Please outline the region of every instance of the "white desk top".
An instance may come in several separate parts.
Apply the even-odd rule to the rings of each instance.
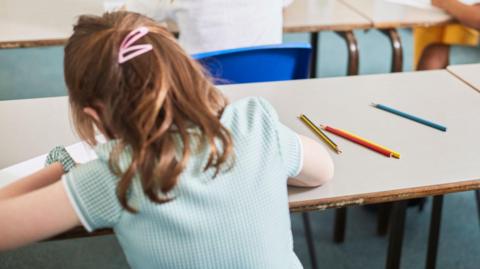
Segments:
[[[404,27],[427,26],[441,24],[448,22],[452,19],[449,15],[439,10],[434,10],[418,8],[386,1],[384,0],[340,0],[364,16],[372,21],[375,28],[395,28]]]
[[[472,87],[478,91],[480,91],[480,64],[468,64],[464,65],[452,65],[447,67],[447,70]]]
[[[0,154],[0,169],[27,159],[46,153],[56,145],[69,145],[79,140],[74,133],[73,127],[70,123],[68,101],[66,97],[56,97],[54,98],[44,98],[20,100],[8,101],[0,101],[0,116],[1,136],[0,147],[2,154]]]
[[[438,71],[322,79],[287,82],[234,85],[220,87],[232,101],[247,96],[261,96],[269,100],[277,110],[283,122],[298,132],[317,139],[296,117],[303,112],[317,123],[327,124],[350,131],[400,152],[402,156],[400,160],[385,157],[344,140],[331,136],[344,151],[340,156],[332,153],[336,166],[335,178],[321,188],[292,188],[289,195],[293,210],[310,209],[379,202],[471,189],[480,188],[480,140],[477,135],[480,131],[480,110],[480,95],[470,87],[447,72]],[[66,98],[47,98],[32,100],[0,102],[0,123],[3,128],[0,144],[3,154],[3,165],[29,158],[57,144],[75,140],[70,133],[67,119]],[[370,107],[371,102],[382,103],[448,126],[449,130],[445,133]]]
[[[336,206],[326,202],[341,202],[362,203],[376,201],[375,198],[396,200],[420,193],[428,193],[430,187],[438,192],[437,185],[480,179],[480,156],[476,153],[480,148],[480,121],[474,118],[480,116],[480,95],[469,87],[446,71],[438,71],[310,80],[293,82],[240,85],[225,87],[225,92],[233,99],[251,95],[264,96],[275,106],[283,122],[298,132],[317,139],[296,117],[303,112],[318,124],[327,124],[350,131],[400,152],[402,156],[400,160],[389,159],[344,140],[334,137],[344,152],[340,155],[333,154],[336,166],[335,179],[319,189],[291,189],[290,200],[294,205],[316,205]],[[445,133],[370,107],[371,102],[382,103],[447,126],[449,130]],[[480,188],[480,181],[476,181],[476,186]]]
[[[284,32],[315,32],[327,30],[338,30],[336,31],[366,28],[371,27],[371,22],[338,0],[295,0],[292,4],[285,9],[284,18]]]

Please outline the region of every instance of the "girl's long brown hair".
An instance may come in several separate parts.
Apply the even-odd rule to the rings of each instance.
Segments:
[[[115,12],[97,16],[81,15],[65,48],[64,72],[74,124],[80,136],[92,145],[96,145],[95,134],[95,126],[110,139],[116,139],[120,142],[110,155],[110,167],[120,178],[117,188],[117,194],[120,202],[124,208],[132,212],[137,211],[128,204],[127,193],[132,183],[134,176],[138,174],[145,194],[152,202],[161,203],[169,200],[167,194],[177,183],[179,177],[184,169],[193,150],[194,139],[199,139],[199,145],[208,146],[209,154],[208,160],[204,169],[215,169],[215,175],[228,163],[232,154],[232,140],[228,130],[220,123],[220,116],[227,102],[223,96],[214,86],[209,77],[198,63],[193,60],[177,43],[172,35],[165,29],[152,20],[139,14],[130,12]],[[130,32],[143,25],[149,29],[149,33],[136,42],[140,44],[151,44],[154,49],[122,64],[118,64],[118,55],[121,42]],[[120,171],[118,163],[120,154],[127,149],[132,155],[132,162],[126,171]],[[93,108],[99,116],[98,122],[82,111],[87,107]],[[198,130],[198,136],[193,135],[192,129]],[[174,138],[179,136],[181,141]]]

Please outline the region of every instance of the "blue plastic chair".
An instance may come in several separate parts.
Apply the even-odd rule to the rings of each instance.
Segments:
[[[287,80],[308,78],[311,53],[311,45],[307,43],[286,43],[286,44],[259,46],[225,50],[195,54],[192,57],[200,62],[210,73],[215,80],[216,84],[230,84]]]

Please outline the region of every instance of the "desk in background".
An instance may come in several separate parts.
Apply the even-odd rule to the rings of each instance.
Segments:
[[[296,0],[285,9],[284,26],[284,32],[309,32],[313,49],[312,76],[316,74],[316,62],[318,50],[318,31],[334,31],[342,37],[347,43],[348,55],[347,75],[358,75],[359,57],[357,41],[352,31],[358,29],[378,28],[390,38],[392,49],[392,72],[400,72],[403,68],[403,54],[401,40],[395,28],[420,26],[437,25],[449,22],[452,18],[443,12],[431,10],[426,10],[389,2],[384,0]],[[28,3],[24,0],[4,0],[0,6],[0,48],[10,48],[63,45],[72,31],[71,27],[79,14],[101,14],[105,11],[104,2],[110,1],[92,0],[51,0],[47,6],[43,3]],[[175,30],[176,26],[171,26],[170,29]]]
[[[63,45],[71,34],[73,25],[80,14],[101,14],[104,10],[103,2],[98,0],[59,0],[47,1],[7,0],[2,0],[0,4],[0,48],[34,47],[43,46]]]
[[[359,55],[357,42],[352,30],[361,29],[369,29],[372,25],[370,21],[340,1],[336,0],[294,0],[292,4],[285,9],[284,16],[284,32],[306,32],[310,33],[310,41],[313,47],[311,75],[315,78],[317,69],[316,63],[318,52],[318,33],[322,31],[333,31],[343,38],[347,44],[348,54],[347,75],[357,75],[359,67]]]
[[[451,65],[447,67],[447,70],[454,75],[469,85],[476,90],[480,92],[480,64],[466,64],[464,65]]]
[[[384,0],[340,0],[363,16],[371,21],[372,27],[381,30],[390,39],[392,50],[392,72],[401,72],[403,68],[403,52],[401,40],[395,28],[406,28],[431,26],[445,24],[452,21],[452,17],[444,12],[439,10],[427,9],[423,9],[391,2]]]
[[[4,0],[0,6],[0,48],[8,48],[29,47],[63,45],[72,32],[72,26],[79,14],[102,14],[105,9],[103,3],[109,1],[93,0],[58,0],[50,1],[48,5],[42,2],[31,2],[23,0]],[[285,11],[284,32],[310,32],[313,49],[312,75],[316,75],[316,63],[318,48],[318,31],[335,31],[346,41],[349,54],[348,74],[353,75],[358,74],[358,46],[352,30],[370,28],[372,23],[341,2],[336,0],[295,0]],[[171,31],[177,31],[176,25],[170,25]]]

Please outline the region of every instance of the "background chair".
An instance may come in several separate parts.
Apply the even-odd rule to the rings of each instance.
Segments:
[[[197,54],[193,55],[193,58],[199,61],[210,73],[216,80],[216,84],[228,84],[262,82],[286,80],[299,79],[304,79],[308,78],[311,53],[311,46],[307,43],[287,43],[285,44],[258,46],[217,51]]]
[[[226,84],[249,83],[288,80],[301,79],[305,79],[309,78],[309,74],[312,49],[310,43],[286,43],[286,44],[258,46],[217,51],[197,54],[191,56],[200,62],[209,72],[215,80],[216,84]],[[317,263],[315,255],[315,250],[308,213],[302,213],[307,244],[312,265],[312,268],[317,268]]]

